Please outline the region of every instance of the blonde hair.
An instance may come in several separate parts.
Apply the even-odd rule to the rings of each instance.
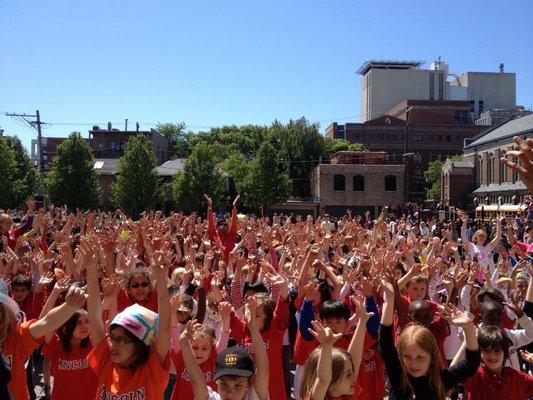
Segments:
[[[486,231],[482,229],[478,229],[474,234],[472,239],[474,240],[472,241],[476,241],[478,236],[480,235],[484,235],[486,239],[488,235]]]
[[[313,386],[317,378],[318,368],[318,362],[321,350],[321,346],[312,351],[305,363],[301,386],[300,389],[300,395],[301,399],[308,399]],[[328,390],[339,382],[343,378],[345,361],[352,363],[352,359],[349,353],[342,349],[333,346],[332,351],[332,363],[331,367],[332,371],[332,378],[328,388]]]
[[[445,400],[446,396],[446,392],[441,375],[441,358],[437,343],[435,338],[431,331],[422,325],[413,324],[408,326],[402,331],[397,344],[397,350],[400,361],[402,365],[403,380],[404,390],[409,390],[414,394],[414,390],[410,383],[403,361],[403,351],[404,347],[410,344],[417,344],[421,349],[430,354],[431,360],[429,368],[426,374],[429,385],[435,390],[437,400]]]
[[[210,341],[213,347],[216,343],[216,335],[214,329],[210,326],[206,325],[202,325],[196,329],[193,334],[192,339],[192,340],[201,338],[209,340],[211,340]]]

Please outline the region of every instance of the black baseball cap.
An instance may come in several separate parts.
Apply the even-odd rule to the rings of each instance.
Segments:
[[[224,376],[232,375],[233,376],[250,377],[255,371],[254,362],[246,350],[242,347],[231,347],[224,350],[217,355],[214,380],[216,380]]]

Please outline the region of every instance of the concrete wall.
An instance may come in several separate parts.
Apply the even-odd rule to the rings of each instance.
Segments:
[[[371,69],[367,74],[362,77],[361,88],[361,118],[362,122],[381,116],[404,99],[431,100],[430,82],[433,81],[433,99],[439,100],[439,74],[443,74],[442,95],[442,100],[448,99],[449,95],[448,83],[444,71],[424,70]],[[432,81],[429,74],[433,74],[433,79]]]

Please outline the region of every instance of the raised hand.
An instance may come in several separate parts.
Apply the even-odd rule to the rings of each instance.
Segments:
[[[237,207],[238,201],[240,197],[240,195],[237,195],[233,202],[232,206],[236,209]]]
[[[202,324],[198,324],[196,319],[194,319],[187,322],[187,323],[184,330],[182,332],[180,336],[180,341],[182,342],[186,342],[188,343],[193,337],[195,330],[202,326],[200,325]]]
[[[55,282],[53,290],[54,290],[61,293],[66,291],[68,289],[70,281],[70,277],[68,276],[66,276]]]
[[[441,316],[445,319],[451,324],[460,327],[465,327],[468,325],[472,325],[473,321],[471,317],[465,312],[460,310],[455,306],[450,304],[447,304],[439,307],[439,312]]]
[[[85,303],[87,296],[84,290],[80,288],[76,288],[72,287],[67,294],[65,298],[65,303],[71,307],[75,308],[77,309],[82,307]]]
[[[34,198],[33,197],[29,197],[26,201],[26,205],[28,209],[28,213],[33,213],[34,211],[36,202]]]
[[[530,192],[533,192],[533,140],[529,138],[525,141],[523,141],[518,137],[514,137],[514,143],[518,146],[518,150],[512,150],[507,152],[501,160],[501,162],[505,164],[514,171],[518,172],[522,181],[526,186]],[[515,162],[511,161],[511,157],[520,159],[520,166]]]
[[[257,303],[254,297],[250,296],[249,298],[248,296],[247,302],[245,305],[245,319],[247,324],[250,331],[254,330],[258,330],[257,322],[256,320],[257,306],[258,308]]]
[[[209,208],[212,208],[213,203],[211,198],[206,194],[204,194],[204,196],[208,205]]]
[[[340,333],[335,334],[329,327],[325,327],[320,321],[314,319],[311,323],[314,329],[308,328],[309,332],[317,339],[321,346],[332,346],[337,340],[344,335]]]
[[[227,302],[224,301],[219,303],[218,308],[220,314],[223,320],[227,319],[228,320],[229,320],[232,309],[233,311],[232,305],[228,302]]]
[[[116,276],[112,276],[112,277],[103,279],[101,284],[102,286],[102,291],[103,297],[115,297],[118,295],[120,287],[119,288],[118,280]]]
[[[520,354],[522,358],[523,359],[528,362],[528,363],[533,364],[533,353],[531,353],[525,350],[520,350]]]

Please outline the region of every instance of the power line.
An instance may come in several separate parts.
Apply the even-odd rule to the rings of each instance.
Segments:
[[[32,127],[37,130],[38,139],[39,157],[39,169],[42,173],[44,170],[44,164],[42,144],[42,133],[41,128],[44,123],[40,118],[40,113],[37,109],[35,115],[28,114],[22,113],[23,114],[17,113],[10,113],[6,112],[5,115],[16,119],[22,119]],[[35,117],[35,121],[29,119],[34,119]]]

